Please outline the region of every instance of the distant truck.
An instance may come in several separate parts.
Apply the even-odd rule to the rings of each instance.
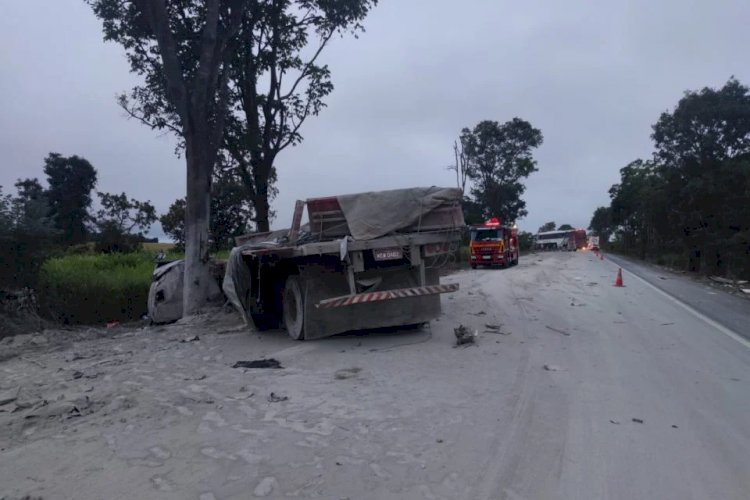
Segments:
[[[252,234],[239,238],[228,259],[223,285],[225,295],[244,317],[259,329],[284,327],[293,340],[316,339],[347,331],[424,323],[441,315],[440,294],[457,291],[458,284],[439,284],[439,268],[453,258],[458,248],[464,223],[461,205],[462,193],[459,189],[430,187],[405,189],[309,199],[297,202],[291,229],[269,233]],[[306,206],[310,223],[303,226],[301,220]]]
[[[593,235],[589,237],[589,249],[593,251],[599,251],[600,249],[599,243],[600,239],[599,236],[593,236]]]
[[[587,248],[588,242],[588,237],[585,229],[580,229],[572,231],[574,244],[573,250],[583,250]]]
[[[492,218],[480,226],[470,227],[471,238],[470,245],[470,265],[474,270],[478,266],[496,266],[505,267],[518,264],[519,258],[519,251],[517,229],[513,227],[502,226],[498,218]]]

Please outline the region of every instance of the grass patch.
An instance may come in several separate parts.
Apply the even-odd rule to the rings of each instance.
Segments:
[[[115,320],[124,321],[137,319],[147,312],[147,298],[154,266],[153,257],[150,253],[142,252],[130,254],[95,254],[71,255],[46,261],[42,266],[37,291],[42,312],[53,319],[68,324],[89,324],[104,323]]]
[[[143,243],[142,246],[144,251],[151,252],[155,253],[160,251],[169,252],[175,248],[175,244],[173,243],[163,242],[165,243]]]

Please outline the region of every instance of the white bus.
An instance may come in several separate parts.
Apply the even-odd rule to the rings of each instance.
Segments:
[[[534,242],[534,248],[538,250],[571,250],[570,246],[572,245],[572,250],[575,250],[575,242],[571,242],[571,230],[565,230],[563,231],[554,231],[540,232],[536,234]]]

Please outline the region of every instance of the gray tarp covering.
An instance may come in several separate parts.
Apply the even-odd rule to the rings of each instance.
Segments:
[[[348,224],[351,236],[356,240],[367,240],[381,237],[398,230],[417,224],[422,217],[442,204],[462,200],[461,190],[457,188],[426,187],[428,188],[412,188],[344,195],[336,197]]]
[[[237,310],[241,314],[244,321],[248,324],[248,299],[250,291],[251,281],[250,270],[243,260],[241,251],[247,246],[237,247],[232,249],[228,258],[222,286],[223,291],[228,300]]]
[[[250,271],[247,266],[242,257],[242,251],[245,250],[267,248],[277,246],[277,241],[288,234],[288,229],[275,231],[260,238],[250,238],[246,244],[232,249],[227,260],[225,273],[222,285],[222,289],[229,302],[242,314],[243,320],[248,323],[248,314],[251,280]]]

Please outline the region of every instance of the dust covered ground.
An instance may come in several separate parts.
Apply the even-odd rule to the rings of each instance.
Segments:
[[[443,315],[426,329],[345,335],[311,342],[293,342],[283,332],[249,333],[232,313],[216,312],[187,323],[167,326],[52,331],[2,340],[0,348],[0,498],[41,497],[47,499],[232,499],[236,498],[411,499],[707,499],[745,499],[750,489],[750,350],[646,285],[625,275],[626,288],[612,288],[616,266],[585,253],[553,253],[523,256],[519,266],[511,269],[463,271],[442,279],[461,283],[461,291],[443,297]],[[461,324],[478,333],[475,345],[455,347],[454,328]],[[283,368],[232,368],[238,361],[276,358]]]

